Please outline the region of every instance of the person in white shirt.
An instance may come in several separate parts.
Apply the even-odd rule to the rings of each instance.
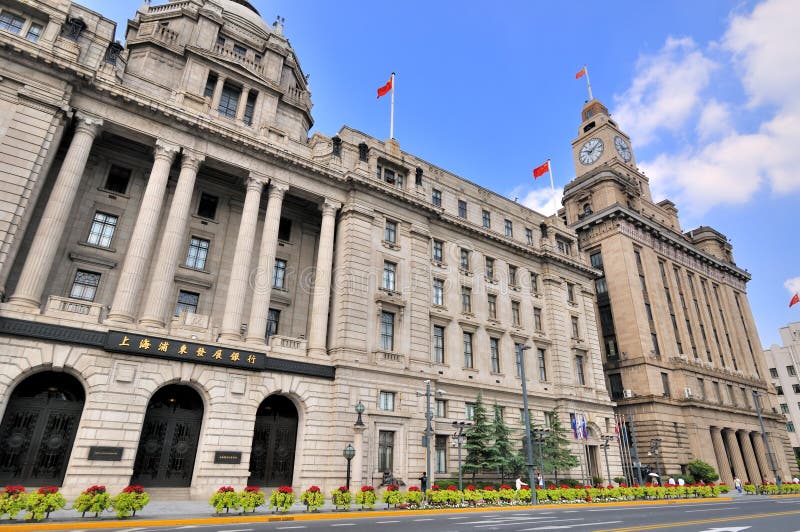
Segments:
[[[680,486],[684,486],[685,484],[685,480],[681,477],[679,477],[678,481],[678,485]]]
[[[674,479],[673,477],[669,477],[668,480],[668,485],[674,486],[676,484]]]
[[[520,480],[522,479],[518,477],[516,480],[516,489],[519,490],[523,488],[529,488],[529,485]]]

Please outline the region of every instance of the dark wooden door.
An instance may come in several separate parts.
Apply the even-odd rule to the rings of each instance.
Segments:
[[[249,484],[257,486],[276,486],[292,484],[298,420],[297,410],[288,398],[273,395],[263,402],[257,413],[252,447],[251,451]]]

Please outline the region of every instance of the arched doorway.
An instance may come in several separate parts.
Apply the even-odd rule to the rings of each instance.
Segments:
[[[248,484],[258,486],[292,485],[298,421],[298,412],[291,400],[283,396],[273,395],[264,400],[257,411],[250,461],[250,476]]]
[[[190,387],[183,385],[168,385],[157,391],[149,401],[138,448],[131,483],[149,486],[176,487],[190,487],[203,414],[203,402],[198,393]]]
[[[43,372],[31,376],[20,383],[12,392],[0,429],[0,484],[9,483],[28,485],[62,485],[85,400],[85,392],[77,379],[65,373]]]

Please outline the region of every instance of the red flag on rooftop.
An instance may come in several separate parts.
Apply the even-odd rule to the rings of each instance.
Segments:
[[[385,95],[391,91],[393,86],[393,77],[390,77],[390,78],[387,83],[383,86],[377,89],[377,98],[379,98]]]
[[[533,170],[533,175],[535,180],[536,179],[541,176],[550,171],[549,165],[550,161],[548,159],[545,163],[537,167]]]
[[[586,74],[586,69],[585,65],[582,69],[575,74],[575,79],[579,79],[582,77]]]
[[[789,305],[790,309],[793,305],[800,303],[800,294],[797,293],[796,292],[790,301]]]

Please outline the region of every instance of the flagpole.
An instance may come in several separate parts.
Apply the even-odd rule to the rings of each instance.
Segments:
[[[395,74],[396,73],[392,72],[391,77],[391,95],[390,118],[390,139],[394,139],[394,133],[393,135],[394,127],[394,112],[395,78]]]
[[[550,177],[551,191],[553,198],[554,207],[555,211],[554,214],[557,214],[557,210],[558,210],[557,206],[555,193],[551,159],[548,158],[548,169]]]
[[[592,100],[593,98],[591,86],[588,71],[588,69],[586,65],[584,65],[585,77],[586,75],[587,82],[587,86],[589,95],[589,99]]]

